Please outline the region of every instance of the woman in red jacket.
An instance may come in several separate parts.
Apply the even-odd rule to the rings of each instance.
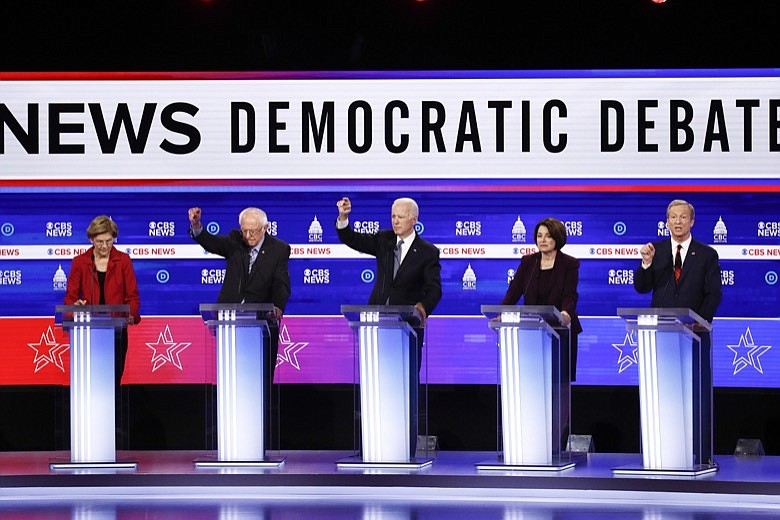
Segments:
[[[141,319],[139,312],[140,302],[135,274],[130,257],[112,246],[119,232],[117,226],[108,216],[102,215],[95,218],[90,224],[87,230],[87,235],[93,246],[73,259],[67,282],[67,287],[64,303],[68,305],[110,305],[129,304],[128,324],[138,323]]]
[[[129,305],[128,325],[138,324],[142,318],[139,313],[140,302],[134,269],[129,255],[118,250],[113,245],[118,233],[118,227],[108,216],[102,215],[92,220],[86,233],[93,246],[83,253],[74,257],[68,277],[66,293],[64,300],[65,305]],[[126,400],[121,397],[120,384],[128,348],[128,340],[126,328],[118,328],[115,340],[115,384],[117,425],[123,424],[125,418]],[[117,437],[122,441],[116,445],[119,450],[128,446],[120,446],[126,437]]]

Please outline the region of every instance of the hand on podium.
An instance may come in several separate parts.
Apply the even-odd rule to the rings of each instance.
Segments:
[[[571,323],[571,317],[568,312],[564,310],[565,311],[561,311],[561,325],[565,327],[568,327]]]
[[[281,320],[283,314],[282,310],[275,306],[274,307],[273,311],[269,311],[267,314],[267,318],[278,322],[279,321]]]
[[[424,307],[419,301],[415,306],[415,316],[419,319],[420,323],[419,327],[424,327],[426,322],[427,314]]]

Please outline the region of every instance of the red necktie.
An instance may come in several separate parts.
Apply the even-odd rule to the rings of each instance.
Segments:
[[[682,268],[681,251],[682,245],[678,244],[674,263],[674,269],[675,283],[679,282],[680,277]]]

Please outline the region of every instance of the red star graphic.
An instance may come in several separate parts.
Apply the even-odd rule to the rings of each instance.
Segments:
[[[47,330],[42,333],[39,343],[28,343],[28,346],[35,351],[35,357],[33,361],[35,365],[35,371],[36,373],[50,363],[54,365],[64,372],[65,370],[64,363],[61,357],[69,350],[70,345],[66,343],[59,344],[55,339],[54,332],[50,325]]]
[[[192,344],[190,343],[180,343],[174,341],[168,325],[166,325],[165,330],[161,332],[156,343],[146,343],[147,346],[153,350],[151,360],[153,365],[152,369],[152,373],[165,364],[170,363],[180,370],[184,370],[180,358],[180,353]]]

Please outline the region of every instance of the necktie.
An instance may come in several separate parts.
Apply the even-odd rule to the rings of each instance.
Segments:
[[[674,263],[674,271],[675,283],[679,282],[679,279],[681,274],[682,264],[681,253],[682,245],[678,244],[677,247]]]
[[[249,263],[249,273],[253,272],[252,271],[253,266],[257,258],[258,253],[256,249],[252,248],[249,253],[250,254]]]
[[[393,279],[395,277],[400,266],[402,250],[403,240],[400,240],[397,244],[394,250]]]

